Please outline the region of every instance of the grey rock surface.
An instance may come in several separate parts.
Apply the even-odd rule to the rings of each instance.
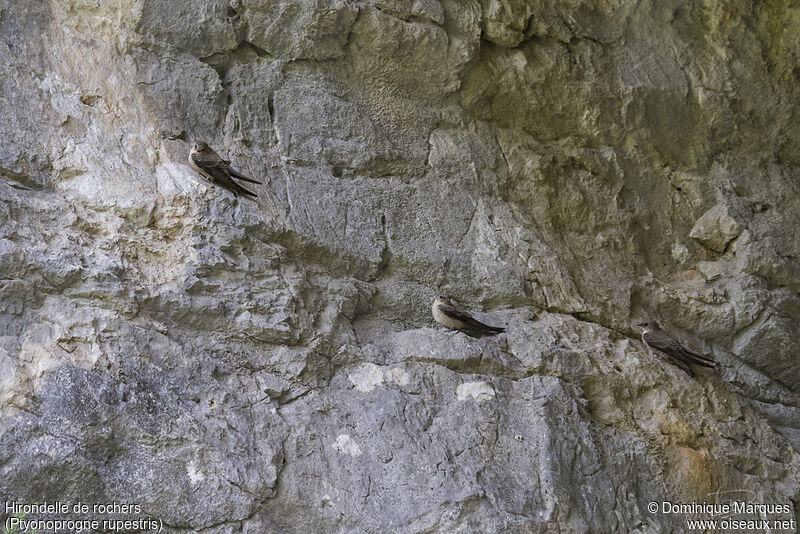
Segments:
[[[695,224],[689,235],[705,246],[718,253],[724,253],[728,245],[736,238],[740,235],[743,229],[739,223],[731,215],[727,206],[719,204],[713,207],[701,216]]]
[[[0,1],[0,458],[0,500],[18,502],[139,503],[142,516],[163,520],[164,532],[686,532],[688,515],[649,511],[649,503],[749,501],[790,508],[768,519],[800,520],[800,237],[799,9],[783,2],[709,1],[338,0],[18,1]],[[238,199],[206,182],[186,164],[190,142],[202,138],[244,173],[263,181],[256,200]],[[720,367],[694,379],[647,351],[634,324],[655,319],[688,346],[716,358]],[[429,304],[437,293],[447,293],[506,334],[477,340],[435,326]]]

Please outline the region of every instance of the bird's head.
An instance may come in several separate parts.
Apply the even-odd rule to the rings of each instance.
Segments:
[[[660,326],[654,321],[647,321],[645,322],[640,323],[636,326],[638,326],[644,329],[643,330],[647,331],[656,330],[660,330]]]
[[[193,146],[192,152],[196,152],[201,153],[206,151],[210,148],[209,147],[207,143],[203,141],[196,141]]]
[[[449,305],[451,304],[450,299],[448,296],[440,294],[435,299],[435,304],[439,305],[440,304],[444,304]]]

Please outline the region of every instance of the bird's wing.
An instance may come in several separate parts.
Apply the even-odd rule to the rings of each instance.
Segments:
[[[462,322],[469,328],[482,330],[491,328],[486,325],[478,321],[467,313],[457,309],[451,305],[441,304],[438,307],[441,312],[452,319]]]
[[[228,166],[227,169],[230,175],[240,180],[248,182],[258,184],[263,183],[253,179],[252,179],[240,173],[234,169]]]
[[[698,365],[709,367],[715,367],[716,363],[714,360],[703,355],[697,353],[681,345],[681,349],[686,357],[690,359],[694,363]]]
[[[226,185],[232,184],[234,183],[229,174],[227,166],[216,154],[208,155],[194,153],[190,156],[193,162],[201,169],[205,172],[216,182]]]
[[[470,315],[463,312],[459,310],[452,306],[445,304],[439,304],[438,309],[446,316],[452,319],[465,323],[469,322],[470,320],[474,320]]]
[[[233,180],[230,175],[229,169],[223,160],[216,154],[205,155],[194,153],[190,157],[195,165],[206,173],[214,183],[228,189],[236,194],[243,194],[257,198],[257,194],[243,187]]]
[[[647,344],[653,348],[671,356],[676,359],[687,364],[692,363],[707,367],[714,367],[715,362],[710,359],[693,352],[686,348],[676,340],[664,332],[654,331],[644,333],[643,339]]]

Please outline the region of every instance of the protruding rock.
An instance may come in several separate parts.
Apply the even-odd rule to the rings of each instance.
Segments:
[[[743,228],[729,213],[729,207],[725,204],[721,203],[711,208],[698,219],[691,231],[690,236],[706,247],[720,253],[725,251],[729,243],[740,235]]]

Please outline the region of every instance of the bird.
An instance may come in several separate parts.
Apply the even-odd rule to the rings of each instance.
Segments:
[[[668,355],[681,369],[692,377],[696,376],[689,364],[712,368],[716,367],[716,362],[708,357],[699,354],[687,348],[666,332],[654,321],[650,321],[637,324],[643,329],[642,339],[646,346]]]
[[[243,181],[256,184],[262,183],[243,175],[234,169],[230,167],[230,162],[221,158],[205,141],[196,141],[190,151],[189,160],[191,167],[213,183],[231,191],[236,196],[242,194],[257,198],[257,194],[245,188],[235,181],[234,178]]]
[[[432,313],[435,320],[447,328],[462,331],[473,337],[479,338],[483,336],[492,336],[504,332],[505,328],[490,326],[482,323],[475,319],[469,314],[459,309],[448,296],[442,295],[438,295],[434,300],[432,306]]]

